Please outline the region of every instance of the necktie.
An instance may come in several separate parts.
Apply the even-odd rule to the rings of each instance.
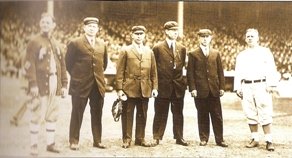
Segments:
[[[90,42],[91,46],[94,47],[94,39],[91,39]]]
[[[170,49],[173,54],[174,58],[173,65],[173,69],[176,69],[176,53],[174,49],[174,44],[175,43],[171,42],[170,47]]]
[[[141,55],[142,53],[142,49],[140,45],[138,47],[138,51]]]
[[[209,52],[207,47],[204,48],[205,52],[205,56],[208,57],[209,56]]]
[[[171,41],[170,48],[171,52],[174,53],[174,49],[173,44]]]

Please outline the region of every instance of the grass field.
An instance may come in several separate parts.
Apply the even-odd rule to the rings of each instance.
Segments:
[[[69,149],[68,137],[71,108],[71,100],[69,95],[60,102],[60,113],[57,128],[56,142],[61,151],[60,155],[46,152],[45,129],[42,125],[39,143],[39,156],[44,157],[249,157],[255,157],[259,158],[270,157],[290,157],[292,145],[292,99],[288,98],[274,98],[274,112],[273,135],[276,150],[272,153],[265,150],[264,136],[262,130],[260,130],[261,139],[259,148],[253,149],[248,149],[244,147],[249,140],[250,133],[241,108],[240,101],[234,93],[227,93],[221,98],[223,111],[224,123],[224,137],[229,146],[228,148],[222,148],[215,145],[214,136],[211,129],[211,135],[208,145],[204,147],[199,146],[199,139],[197,125],[196,109],[193,100],[187,91],[185,98],[184,117],[184,138],[192,143],[187,147],[176,145],[172,132],[172,114],[170,113],[165,135],[159,146],[148,148],[133,145],[128,149],[121,148],[122,139],[121,122],[114,122],[111,113],[111,106],[116,96],[114,92],[106,94],[103,112],[103,131],[102,142],[108,146],[107,150],[92,148],[92,137],[90,123],[90,117],[89,106],[86,108],[80,136],[80,151],[73,151]],[[4,77],[1,77],[1,86],[0,125],[0,157],[12,157],[29,156],[29,129],[28,124],[29,116],[29,112],[26,113],[19,126],[11,126],[9,121],[12,116],[21,105],[25,96],[24,92],[20,88],[24,83],[18,80]],[[154,113],[153,104],[153,99],[150,99],[148,113],[148,117],[146,129],[146,140],[152,140],[152,126]]]

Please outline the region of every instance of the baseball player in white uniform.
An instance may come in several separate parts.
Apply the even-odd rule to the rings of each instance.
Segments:
[[[246,49],[239,53],[236,59],[235,73],[234,84],[234,89],[236,93],[242,100],[242,107],[248,122],[251,133],[252,140],[245,147],[250,148],[259,147],[259,142],[258,125],[262,126],[265,137],[266,145],[266,149],[269,151],[274,151],[274,147],[272,143],[272,139],[271,130],[273,107],[272,98],[272,93],[277,89],[275,89],[279,80],[277,77],[278,75],[275,64],[273,56],[269,48],[266,48],[259,45],[259,36],[258,29],[247,29],[245,39],[248,47]]]

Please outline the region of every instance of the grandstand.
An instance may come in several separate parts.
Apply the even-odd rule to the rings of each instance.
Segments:
[[[291,30],[292,26],[292,2],[190,2],[183,3],[183,28],[184,32],[180,39],[182,43],[186,46],[188,51],[192,50],[196,47],[197,43],[196,31],[200,28],[207,27],[214,31],[215,35],[213,42],[213,47],[219,50],[221,54],[225,71],[232,76],[232,72],[234,69],[236,55],[245,47],[244,42],[244,33],[247,27],[254,27],[259,29],[261,37],[261,45],[269,47],[273,52],[278,70],[281,75],[292,74],[292,35]],[[160,40],[164,40],[163,35],[162,27],[166,20],[178,20],[178,3],[174,1],[169,2],[163,1],[98,1],[55,1],[50,9],[55,15],[57,22],[57,27],[54,32],[57,38],[63,45],[64,51],[69,40],[80,35],[82,31],[81,26],[82,19],[87,16],[97,16],[100,20],[101,30],[98,36],[107,42],[109,47],[109,57],[111,61],[106,72],[111,73],[111,69],[115,70],[115,62],[121,47],[130,43],[129,31],[131,26],[139,24],[145,25],[148,31],[146,45],[151,47]],[[25,54],[26,46],[30,38],[38,32],[38,22],[40,14],[48,9],[48,3],[45,1],[20,1],[16,2],[2,1],[0,6],[1,26],[1,37],[0,41],[1,45],[1,75],[21,76],[22,60]]]

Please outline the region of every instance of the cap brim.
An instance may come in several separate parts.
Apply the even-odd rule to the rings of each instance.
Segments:
[[[132,33],[144,33],[144,31],[142,30],[137,30]]]
[[[171,27],[169,28],[167,29],[169,30],[178,30],[178,27]]]
[[[88,21],[84,23],[85,25],[90,24],[98,24],[98,22],[96,21]]]
[[[198,34],[198,36],[211,36],[211,34],[205,33],[200,33],[202,34]]]

